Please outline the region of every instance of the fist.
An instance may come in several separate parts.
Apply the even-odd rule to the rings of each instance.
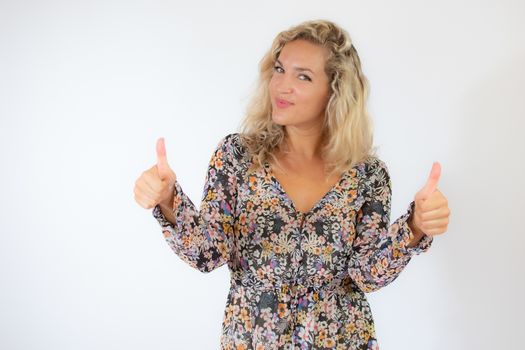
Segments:
[[[430,236],[437,235],[444,233],[447,229],[449,221],[450,211],[447,198],[437,189],[437,187],[441,172],[441,167],[439,163],[435,162],[432,167],[431,172],[426,184],[421,190],[417,192],[414,199],[415,203],[415,207],[412,219],[412,223],[418,231]]]
[[[170,207],[173,201],[173,190],[176,180],[176,176],[174,172],[169,166],[167,160],[165,146],[163,138],[159,138],[156,145],[157,163],[153,166],[142,173],[135,183],[134,193],[134,197],[137,203],[146,209],[150,209],[154,207],[158,204],[164,205]]]

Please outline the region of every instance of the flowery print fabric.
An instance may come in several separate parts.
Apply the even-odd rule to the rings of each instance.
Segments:
[[[406,246],[413,236],[407,221],[415,206],[413,200],[405,213],[390,225],[391,182],[386,164],[377,157],[370,157],[343,174],[338,182],[306,213],[298,211],[274,175],[268,163],[254,173],[247,173],[251,160],[240,141],[239,133],[232,133],[222,138],[212,156],[207,171],[200,209],[196,207],[177,182],[174,189],[174,224],[170,223],[157,205],[152,211],[170,247],[183,261],[202,272],[209,272],[227,263],[231,274],[231,285],[227,298],[220,343],[222,350],[327,349],[379,349],[371,310],[365,294],[380,289],[395,280],[414,255],[427,251],[434,238],[426,235],[415,248]]]

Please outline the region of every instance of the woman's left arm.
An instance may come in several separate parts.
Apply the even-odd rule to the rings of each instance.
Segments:
[[[429,224],[427,219],[428,213],[427,209],[434,206],[425,204],[430,197],[426,197],[432,188],[427,186],[416,195],[416,199],[410,203],[406,212],[390,225],[391,185],[391,180],[385,163],[378,159],[371,175],[367,198],[358,213],[356,227],[356,236],[353,243],[353,251],[349,268],[349,274],[358,287],[365,292],[375,291],[395,280],[414,255],[423,253],[429,249],[433,241],[432,233],[437,231],[429,230],[427,235],[421,235],[420,223],[425,222],[425,227]],[[439,202],[432,200],[433,204]],[[423,221],[419,220],[424,217]]]

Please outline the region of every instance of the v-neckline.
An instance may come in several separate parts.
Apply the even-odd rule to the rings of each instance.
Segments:
[[[272,182],[278,187],[282,195],[287,199],[291,206],[294,212],[300,215],[305,216],[310,214],[321,205],[328,196],[339,187],[340,187],[342,183],[349,171],[344,171],[341,175],[339,179],[319,200],[306,212],[298,210],[295,204],[282,185],[279,180],[275,177],[273,172],[268,161],[266,161],[264,165],[265,172],[269,177]]]

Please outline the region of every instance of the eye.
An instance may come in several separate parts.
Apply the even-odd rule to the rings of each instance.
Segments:
[[[304,79],[300,79],[302,80],[311,81],[311,78],[308,76],[304,74],[301,74],[298,76],[306,78]],[[274,65],[274,70],[278,72],[281,72],[278,70],[282,70],[282,67],[276,65],[275,67]]]
[[[304,76],[305,77],[307,81],[311,81],[311,79],[306,75],[302,74],[299,76]]]

